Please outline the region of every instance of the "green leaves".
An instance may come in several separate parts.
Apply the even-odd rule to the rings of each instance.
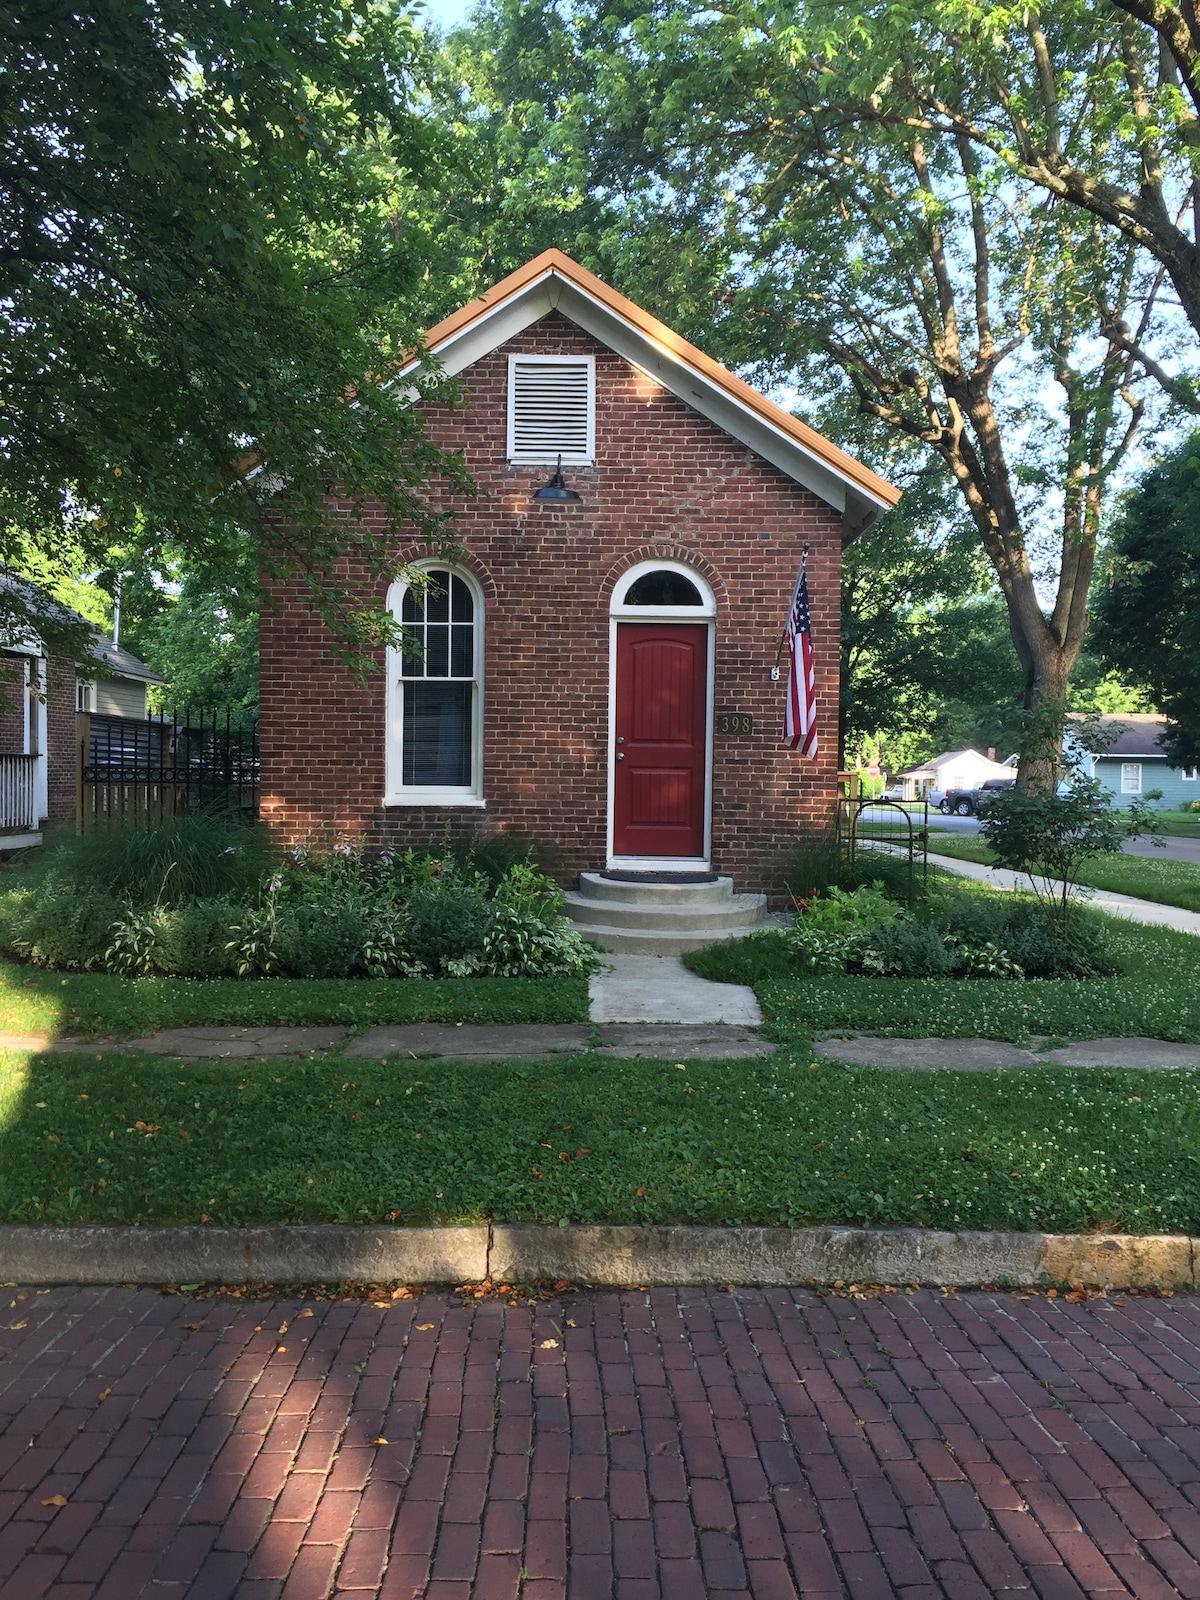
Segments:
[[[168,540],[197,567],[225,572],[233,530],[259,537],[268,571],[299,579],[351,654],[360,633],[355,618],[393,562],[387,546],[402,522],[437,541],[447,530],[421,494],[433,474],[465,487],[461,466],[425,440],[416,411],[386,380],[420,325],[410,306],[423,263],[415,237],[401,225],[414,184],[442,182],[445,159],[418,107],[429,61],[412,19],[372,0],[300,0],[282,9],[268,0],[145,5],[98,0],[70,11],[20,4],[0,21],[4,92],[0,294],[8,309],[1,344],[0,559],[20,571],[45,566],[52,577],[105,567],[110,546],[127,541],[153,566]],[[325,507],[336,480],[345,509],[377,498],[387,526],[371,534]],[[338,556],[353,551],[363,576],[355,586],[332,575]]]

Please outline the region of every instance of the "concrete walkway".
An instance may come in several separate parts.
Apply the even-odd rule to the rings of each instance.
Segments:
[[[723,1023],[753,1026],[761,1022],[762,1014],[752,989],[743,986],[711,982],[692,973],[678,956],[604,955],[604,967],[590,979],[590,1014],[593,1022]]]
[[[96,1052],[97,1044],[110,1053],[138,1052],[192,1061],[202,1059],[308,1059],[336,1055],[339,1059],[450,1060],[479,1061],[530,1060],[593,1051],[617,1058],[689,1059],[746,1059],[771,1055],[777,1048],[743,1024],[707,1023],[650,1023],[510,1025],[432,1024],[376,1026],[353,1038],[348,1027],[200,1027],[169,1029],[139,1038],[101,1041],[0,1035],[0,1050],[58,1053]]]
[[[1195,1300],[927,1292],[822,1296],[808,1289],[567,1292],[532,1307],[445,1293],[363,1300],[158,1297],[151,1289],[11,1289],[0,1329],[0,1592],[6,1600],[327,1600],[798,1600],[1085,1600],[1166,1600],[1200,1595],[1200,1321]]]
[[[1168,1042],[1146,1037],[1120,1038],[1096,1038],[1047,1051],[1038,1048],[1022,1049],[1008,1042],[982,1038],[891,1038],[856,1034],[827,1037],[813,1042],[814,1053],[825,1060],[904,1070],[986,1071],[1001,1068],[1024,1068],[1054,1065],[1105,1068],[1151,1068],[1176,1069],[1200,1067],[1200,1046]]]
[[[1200,936],[1200,913],[1103,890],[1086,889],[1081,893],[1080,900],[1110,915],[1149,925],[1162,926]],[[931,853],[928,857],[929,865],[984,883],[995,889],[1028,892],[1031,888],[1030,876],[1005,869]],[[1061,884],[1051,881],[1048,886],[1055,892],[1061,892]],[[884,844],[883,849],[889,853],[901,853]],[[871,848],[880,848],[873,841]]]

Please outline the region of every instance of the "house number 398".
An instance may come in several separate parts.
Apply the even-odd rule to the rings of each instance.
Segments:
[[[734,712],[717,713],[716,722],[716,730],[719,734],[741,736],[753,734],[753,717],[749,714]]]

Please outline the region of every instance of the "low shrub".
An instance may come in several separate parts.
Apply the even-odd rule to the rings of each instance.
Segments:
[[[348,977],[584,976],[596,966],[596,954],[565,921],[559,888],[527,861],[510,861],[494,883],[480,870],[454,859],[407,853],[373,857],[351,847],[315,862],[306,852],[260,879],[255,896],[221,897],[147,906],[137,898],[98,893],[53,872],[12,912],[10,945],[38,965],[70,969],[101,969],[131,978],[164,976],[333,979]]]
[[[713,946],[686,958],[693,971],[716,980],[751,984],[795,975],[927,979],[954,977],[999,979],[1093,977],[1110,973],[1100,923],[1077,920],[1066,932],[1035,902],[950,892],[940,888],[909,911],[887,898],[877,882],[850,893],[835,890],[797,914],[791,927]]]

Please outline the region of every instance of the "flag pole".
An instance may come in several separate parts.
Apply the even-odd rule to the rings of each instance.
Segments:
[[[805,572],[810,546],[807,541],[802,544],[802,556],[800,572],[794,585],[787,615],[781,633],[775,661],[771,671],[771,681],[778,681],[780,677],[780,670],[779,663],[787,637],[788,624],[795,608],[796,600],[796,595]]]

